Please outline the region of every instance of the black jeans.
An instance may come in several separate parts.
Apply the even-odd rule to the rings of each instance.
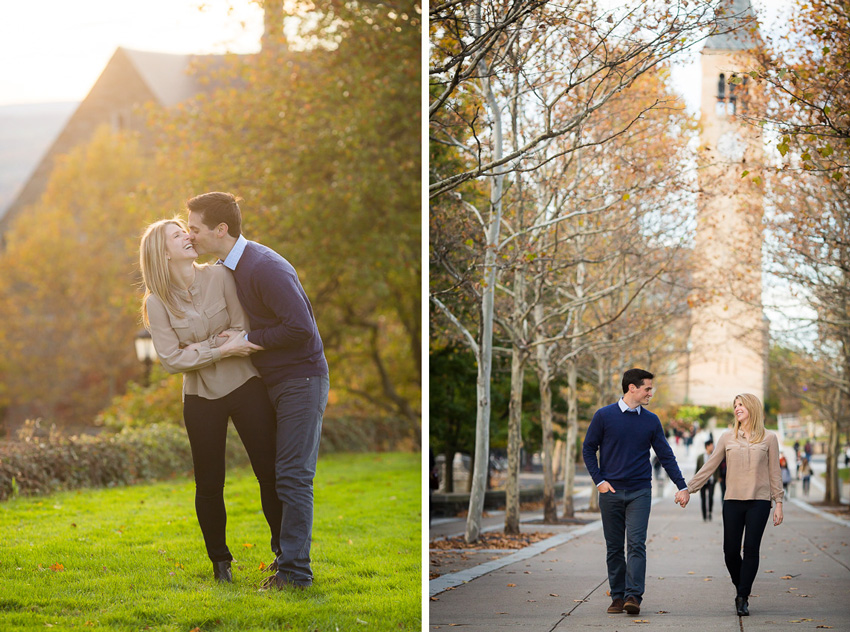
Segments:
[[[733,583],[737,589],[737,597],[748,598],[758,569],[760,544],[771,509],[771,502],[767,500],[726,500],[723,504],[723,528],[724,532],[723,547],[725,562]],[[741,555],[741,546],[743,538],[743,559]]]
[[[233,559],[226,543],[226,513],[223,495],[225,480],[225,454],[228,419],[232,420],[245,448],[259,484],[262,509],[271,533],[271,547],[276,557],[280,551],[279,537],[282,518],[282,505],[275,488],[276,429],[275,412],[270,402],[267,389],[260,378],[254,377],[224,397],[213,400],[186,394],[184,402],[184,419],[191,447],[196,487],[195,507],[208,555],[213,562],[228,561]]]

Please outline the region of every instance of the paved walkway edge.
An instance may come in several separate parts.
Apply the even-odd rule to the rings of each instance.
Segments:
[[[549,549],[569,541],[584,534],[589,533],[601,527],[602,523],[601,519],[586,525],[568,533],[559,534],[533,544],[515,553],[498,560],[493,560],[460,572],[443,575],[429,581],[429,596],[433,597],[440,593],[478,578],[484,575],[514,563],[528,559]],[[662,500],[662,498],[653,498],[652,505]]]
[[[792,498],[788,500],[793,503],[805,511],[818,515],[823,518],[846,527],[850,527],[850,521],[843,519],[828,512],[820,510],[797,498]]]

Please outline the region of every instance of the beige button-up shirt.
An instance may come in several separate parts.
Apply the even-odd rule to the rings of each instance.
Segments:
[[[248,357],[221,357],[216,338],[225,329],[249,330],[247,318],[238,300],[236,288],[231,272],[223,266],[197,265],[194,283],[186,290],[175,290],[179,305],[185,313],[181,316],[173,315],[158,297],[152,295],[146,300],[152,340],[163,367],[170,373],[183,373],[183,395],[197,395],[207,399],[218,399],[233,391],[252,377],[260,375]],[[184,348],[193,343],[201,343],[201,348],[190,350]]]
[[[771,500],[783,503],[784,496],[779,463],[780,453],[778,439],[775,433],[766,430],[763,440],[757,443],[751,443],[742,437],[735,437],[732,430],[726,430],[720,437],[713,453],[688,484],[688,491],[693,494],[703,486],[725,458],[727,463],[725,500]]]

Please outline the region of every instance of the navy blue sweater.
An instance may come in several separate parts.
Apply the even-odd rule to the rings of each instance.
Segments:
[[[616,403],[600,409],[595,413],[584,440],[582,453],[587,469],[596,485],[606,480],[616,491],[628,491],[652,488],[652,469],[649,457],[649,447],[653,448],[665,470],[679,490],[687,487],[664,433],[659,418],[645,408],[641,408],[641,412],[622,412]],[[599,464],[595,457],[599,448]]]
[[[249,240],[234,270],[238,297],[250,321],[249,341],[266,349],[250,356],[267,386],[273,386],[285,380],[328,375],[328,367],[324,354],[322,342],[309,300],[292,265],[272,249]]]

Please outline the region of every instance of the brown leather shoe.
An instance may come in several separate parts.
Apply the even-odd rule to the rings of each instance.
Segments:
[[[607,613],[612,614],[616,614],[624,612],[624,603],[623,599],[617,598],[612,601],[611,605],[607,608]]]
[[[625,601],[623,608],[624,608],[625,612],[631,615],[635,615],[640,613],[640,606],[635,597],[629,596]]]

